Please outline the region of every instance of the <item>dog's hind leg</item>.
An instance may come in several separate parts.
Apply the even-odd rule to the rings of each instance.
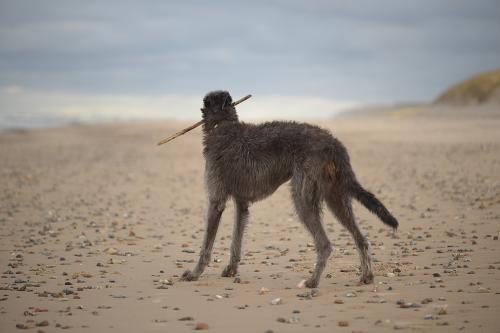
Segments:
[[[294,175],[292,182],[292,193],[296,209],[299,217],[301,221],[312,236],[314,241],[317,254],[315,269],[311,277],[305,282],[305,286],[309,288],[314,288],[318,286],[321,275],[326,265],[328,259],[332,251],[331,244],[326,234],[321,221],[321,209],[322,199],[318,184],[307,179],[306,175]]]
[[[217,200],[209,199],[209,206],[207,216],[207,225],[206,229],[203,243],[198,263],[193,271],[187,270],[183,273],[181,279],[188,281],[197,280],[200,275],[202,274],[210,259],[215,238],[219,224],[221,216],[225,208],[226,199],[222,200],[221,199]]]
[[[225,268],[222,273],[222,277],[232,277],[236,275],[241,256],[242,240],[245,228],[248,221],[249,214],[248,207],[248,203],[243,201],[236,201],[236,215],[233,230],[230,259],[229,264]]]
[[[326,199],[328,206],[340,222],[349,232],[352,236],[359,252],[361,264],[361,275],[360,282],[366,284],[372,283],[374,278],[371,265],[371,259],[369,251],[369,244],[365,236],[361,232],[356,222],[352,209],[351,199],[345,195],[342,195],[339,190],[326,195]]]

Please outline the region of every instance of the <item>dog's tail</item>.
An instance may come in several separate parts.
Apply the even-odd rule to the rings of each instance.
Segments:
[[[397,220],[375,196],[375,195],[370,192],[366,190],[356,181],[350,183],[350,191],[353,197],[361,203],[371,212],[377,216],[381,219],[383,223],[393,228],[393,229],[397,229],[399,224]]]

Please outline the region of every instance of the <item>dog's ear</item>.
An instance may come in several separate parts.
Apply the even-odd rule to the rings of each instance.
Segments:
[[[231,105],[232,103],[232,98],[230,94],[226,91],[214,91],[209,93],[204,97],[203,101],[204,105],[204,109],[211,109],[216,112],[220,110],[222,111],[225,107]]]

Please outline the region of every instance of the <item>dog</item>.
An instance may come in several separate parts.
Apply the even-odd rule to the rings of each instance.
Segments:
[[[367,284],[372,283],[374,278],[369,250],[369,243],[358,227],[354,217],[351,202],[352,198],[358,200],[370,211],[380,218],[382,222],[396,230],[398,226],[398,221],[373,194],[366,190],[359,184],[351,167],[349,156],[345,146],[326,130],[309,124],[284,121],[273,121],[257,125],[240,122],[230,95],[227,91],[213,91],[204,96],[202,112],[203,130],[203,152],[206,163],[205,168],[205,177],[208,200],[207,224],[198,263],[194,269],[185,271],[180,279],[188,281],[197,280],[210,261],[211,254],[220,219],[228,199],[231,198],[235,201],[236,211],[229,262],[222,272],[223,277],[236,276],[240,259],[243,234],[249,218],[249,208],[250,204],[268,197],[281,185],[290,180],[292,197],[298,217],[313,238],[317,255],[315,268],[312,274],[303,285],[309,288],[317,287],[328,258],[332,251],[330,242],[323,227],[321,219],[324,200],[328,207],[338,220],[352,235],[360,255],[361,267],[360,283]]]

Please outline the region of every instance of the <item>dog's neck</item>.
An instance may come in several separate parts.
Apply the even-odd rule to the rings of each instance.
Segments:
[[[222,112],[219,114],[212,114],[209,116],[204,116],[203,119],[203,131],[207,134],[217,127],[223,124],[230,123],[237,123],[239,122],[237,114],[232,110],[234,112]]]

